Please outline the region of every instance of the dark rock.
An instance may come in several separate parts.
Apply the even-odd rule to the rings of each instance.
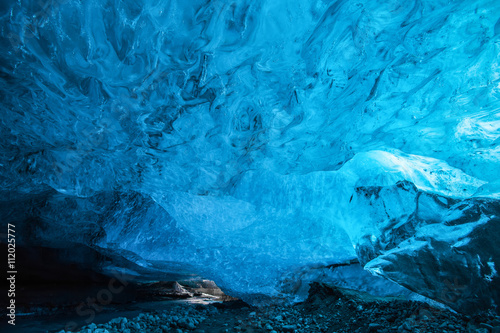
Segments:
[[[368,332],[379,332],[383,327],[382,325],[375,323],[371,323],[368,328]]]
[[[283,325],[281,329],[283,333],[284,332],[294,333],[297,327],[296,325],[284,325],[284,327]]]
[[[480,323],[479,326],[481,328],[485,328],[489,330],[490,331],[494,328],[490,325],[485,323]]]

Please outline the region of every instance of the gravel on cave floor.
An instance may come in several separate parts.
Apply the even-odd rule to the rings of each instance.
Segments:
[[[104,324],[91,324],[81,328],[80,332],[89,333],[107,333],[120,332],[124,333],[145,332],[161,333],[166,332],[185,333],[189,332],[204,333],[235,332],[266,332],[270,333],[289,332],[414,332],[449,332],[500,333],[500,318],[493,312],[472,316],[457,314],[451,311],[432,307],[425,303],[393,298],[370,297],[363,294],[319,284],[313,284],[308,298],[305,302],[289,306],[251,307],[242,302],[217,303],[208,305],[180,304],[165,310],[160,309],[142,313],[134,318],[118,317]]]

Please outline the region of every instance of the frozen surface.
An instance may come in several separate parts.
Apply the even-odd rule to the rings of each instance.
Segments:
[[[500,3],[496,1],[208,1],[96,1],[53,0],[49,1],[3,1],[0,6],[0,181],[4,222],[13,218],[10,203],[26,203],[27,213],[14,216],[26,219],[33,215],[47,227],[39,232],[38,239],[49,244],[62,238],[106,251],[118,252],[137,264],[167,271],[186,269],[215,280],[221,287],[248,300],[264,297],[295,297],[294,272],[341,263],[356,258],[370,271],[458,309],[470,309],[472,295],[498,303],[498,259],[497,236],[500,168]],[[442,293],[444,281],[468,277],[474,275],[462,284],[472,287],[451,302]]]

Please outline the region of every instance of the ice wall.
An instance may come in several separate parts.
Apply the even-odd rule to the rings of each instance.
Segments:
[[[454,264],[442,264],[439,259],[446,251],[433,248],[421,256],[410,239],[434,239],[450,221],[446,216],[460,210],[452,205],[463,202],[475,206],[488,202],[490,212],[498,206],[500,166],[499,57],[500,26],[498,1],[178,1],[95,1],[5,1],[0,6],[1,66],[0,179],[3,201],[10,202],[56,190],[63,199],[45,198],[57,208],[36,215],[67,226],[63,234],[69,237],[86,225],[97,225],[94,237],[74,240],[102,249],[120,249],[134,254],[137,262],[162,261],[187,265],[237,295],[286,296],[294,292],[292,271],[312,265],[325,266],[358,257],[369,270],[402,284],[410,251],[412,263],[429,269],[408,273],[409,288],[443,302],[439,291],[443,276],[461,278],[479,266],[489,267],[482,296],[488,299],[498,263],[498,248],[465,247],[466,257],[488,256],[484,259],[468,261],[464,257],[447,256]],[[495,223],[495,213],[471,218],[460,231],[441,241],[449,245]],[[116,205],[106,199],[107,192],[117,196]],[[437,273],[423,283],[428,270]],[[394,253],[398,247],[405,253],[404,258]],[[390,252],[393,264],[390,269],[386,262]],[[481,232],[490,242],[493,234]]]

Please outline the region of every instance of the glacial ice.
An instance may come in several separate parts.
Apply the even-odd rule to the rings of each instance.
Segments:
[[[16,220],[26,228],[25,241],[58,247],[61,239],[122,255],[137,266],[121,268],[141,276],[138,266],[153,272],[197,274],[215,280],[224,290],[250,301],[273,298],[295,299],[307,281],[322,279],[340,280],[331,267],[357,259],[366,270],[459,310],[495,306],[500,300],[498,291],[500,191],[500,3],[494,0],[334,1],[179,1],[77,0],[29,1],[4,1],[0,7],[1,65],[0,180],[2,196],[2,223]],[[353,286],[360,274],[351,273]]]

